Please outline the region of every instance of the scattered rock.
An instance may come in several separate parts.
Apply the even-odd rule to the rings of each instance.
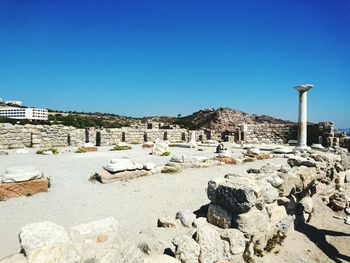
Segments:
[[[177,225],[177,221],[173,218],[169,216],[162,216],[161,218],[160,216],[157,222],[157,226],[159,227],[170,228],[175,228],[179,225]]]
[[[186,227],[192,227],[192,224],[196,217],[194,213],[188,210],[184,210],[186,211],[178,211],[175,218],[180,220],[181,224]]]

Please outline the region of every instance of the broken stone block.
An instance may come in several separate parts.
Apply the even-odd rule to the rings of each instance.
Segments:
[[[22,182],[42,178],[43,174],[33,166],[13,166],[15,167],[10,167],[6,169],[2,177],[2,181],[3,183]]]
[[[0,183],[0,199],[6,199],[16,197],[24,196],[28,196],[43,192],[48,192],[48,185],[49,183],[47,178],[41,178],[43,179],[39,179],[22,182],[12,183]]]
[[[99,181],[103,183],[111,183],[117,181],[125,181],[139,177],[145,176],[149,175],[149,171],[145,170],[126,171],[122,172],[115,173],[111,173],[105,170],[103,170],[101,171],[96,173],[97,179]]]

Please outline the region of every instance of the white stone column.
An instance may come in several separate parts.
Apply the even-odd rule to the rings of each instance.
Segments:
[[[299,109],[298,128],[298,147],[301,148],[306,148],[307,146],[307,92],[314,86],[311,84],[304,84],[306,85],[301,85],[294,87],[295,89],[299,91]]]

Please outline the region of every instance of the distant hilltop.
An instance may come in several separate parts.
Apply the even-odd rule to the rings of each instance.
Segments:
[[[108,113],[92,112],[76,112],[74,111],[62,112],[49,109],[49,120],[54,122],[61,123],[65,125],[71,125],[77,127],[89,127],[93,126],[104,127],[118,127],[136,125],[141,123],[154,122],[158,122],[165,126],[177,125],[184,128],[191,129],[199,129],[204,128],[219,131],[233,130],[241,124],[256,124],[260,123],[281,124],[292,123],[294,122],[279,119],[264,115],[249,114],[236,109],[226,108],[221,108],[215,109],[203,109],[186,116],[181,116],[180,113],[177,117],[163,116],[150,116],[141,118],[137,118]]]

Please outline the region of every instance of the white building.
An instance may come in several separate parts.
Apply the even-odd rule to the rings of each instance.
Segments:
[[[13,105],[22,106],[23,102],[22,101],[12,100],[8,100],[10,101],[5,101],[5,104],[9,104]]]
[[[6,117],[8,118],[22,120],[20,119],[39,120],[48,120],[48,110],[46,109],[30,108],[26,108],[6,107],[2,107],[4,108],[0,108],[0,117]]]

